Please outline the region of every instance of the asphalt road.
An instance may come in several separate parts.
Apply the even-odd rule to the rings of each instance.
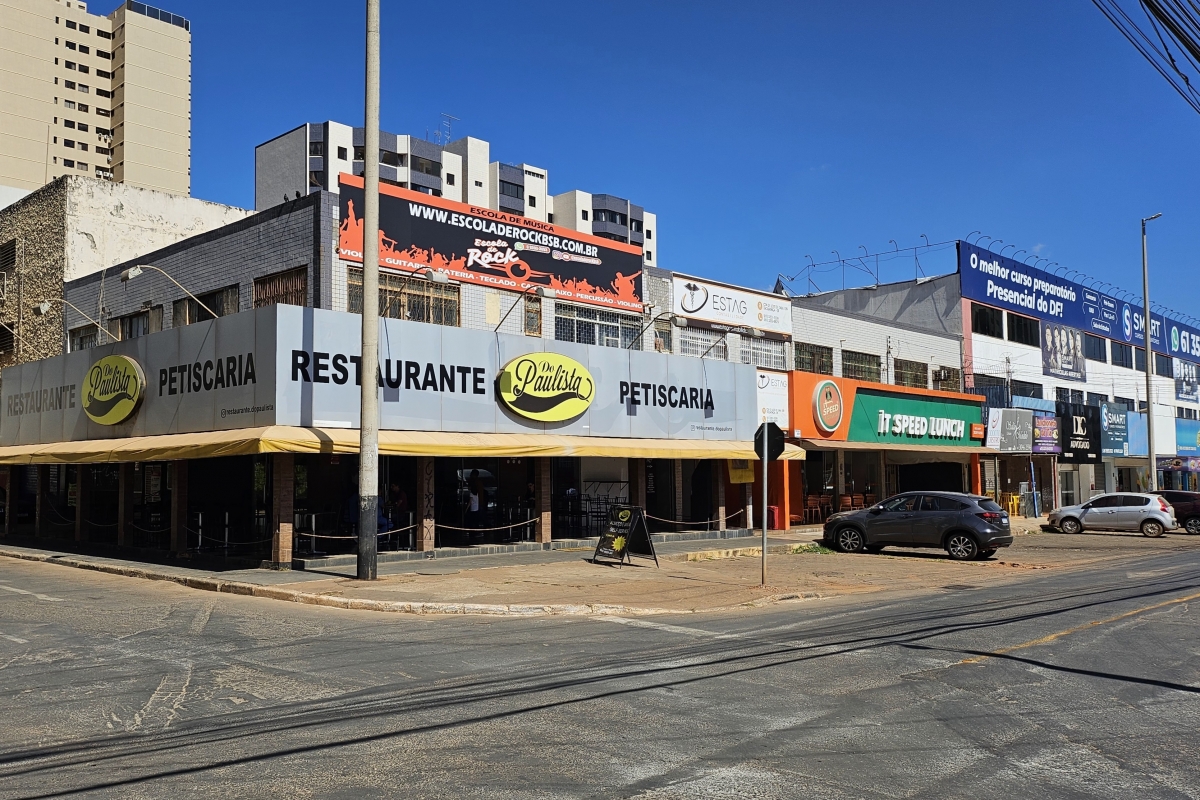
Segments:
[[[414,617],[346,611],[195,591],[173,585],[0,559],[0,798],[83,796],[133,798],[250,797],[827,798],[1200,797],[1200,637],[1191,605],[1200,598],[1200,552],[1176,552],[1136,558],[1100,570],[1036,572],[1020,583],[994,588],[949,587],[918,595],[866,596],[794,603],[734,614],[627,619]]]

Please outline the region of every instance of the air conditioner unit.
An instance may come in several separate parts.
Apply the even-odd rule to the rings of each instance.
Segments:
[[[954,377],[951,370],[946,368],[940,368],[933,371],[932,378],[934,382],[944,382],[952,380]]]

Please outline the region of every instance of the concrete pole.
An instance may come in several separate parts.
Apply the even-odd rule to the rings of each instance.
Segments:
[[[366,29],[363,266],[362,297],[361,403],[360,426],[359,493],[360,501],[358,535],[357,578],[361,580],[377,579],[378,461],[378,326],[379,190],[380,0],[367,0]]]
[[[1158,218],[1160,213],[1141,220],[1144,298],[1143,311],[1145,354],[1145,371],[1147,407],[1148,468],[1149,492],[1157,491],[1157,479],[1156,456],[1153,415],[1152,390],[1153,363],[1154,357],[1151,345],[1151,317],[1146,226],[1148,221]]]
[[[768,545],[768,528],[769,524],[768,505],[768,437],[764,428],[764,434],[762,438],[762,496],[763,500],[762,511],[762,541],[761,564],[761,585],[766,587],[766,557]]]

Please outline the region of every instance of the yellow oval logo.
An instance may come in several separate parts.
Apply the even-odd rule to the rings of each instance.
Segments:
[[[517,415],[542,422],[560,422],[575,418],[588,409],[594,397],[595,387],[591,374],[582,364],[564,355],[546,352],[524,355],[510,361],[501,371],[498,383],[499,395],[503,403]]]
[[[138,363],[131,358],[121,355],[110,355],[99,360],[90,367],[83,383],[82,393],[84,411],[91,420],[101,425],[115,425],[127,420],[137,409],[143,397],[145,386],[144,372]]]

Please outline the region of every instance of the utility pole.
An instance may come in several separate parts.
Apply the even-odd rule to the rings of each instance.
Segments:
[[[769,439],[766,428],[766,417],[764,413],[763,418],[764,432],[762,438],[762,488],[763,492],[762,521],[761,581],[761,586],[766,587],[766,558],[768,546],[768,478],[769,464],[768,457]]]
[[[1148,270],[1148,262],[1146,228],[1146,222],[1162,217],[1162,213],[1157,213],[1141,220],[1144,301],[1143,308],[1147,410],[1148,470],[1148,490],[1152,492],[1157,490],[1157,473],[1152,398],[1153,354],[1151,343],[1151,309]]]
[[[364,143],[364,193],[362,319],[359,487],[359,511],[357,561],[357,579],[373,580],[377,578],[378,462],[378,324],[379,194],[380,0],[367,0],[366,9],[365,120]]]

